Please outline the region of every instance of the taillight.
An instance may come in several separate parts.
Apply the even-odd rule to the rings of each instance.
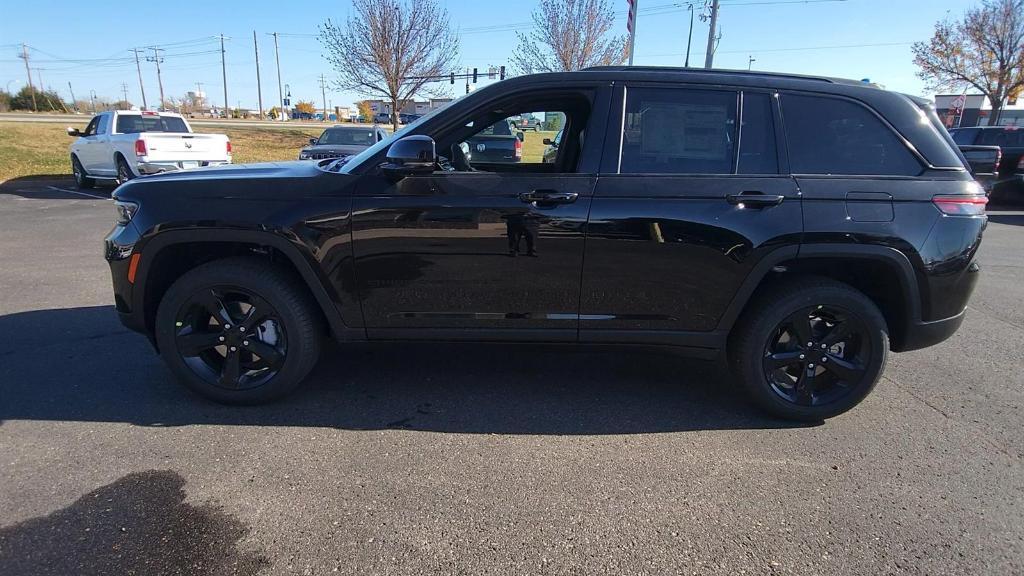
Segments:
[[[985,213],[985,207],[988,202],[988,197],[981,195],[945,195],[932,197],[933,202],[939,210],[948,215],[962,215],[966,216],[981,215]]]
[[[231,153],[232,155],[232,145],[230,140],[229,139],[226,143],[226,153],[230,155]]]
[[[141,139],[135,140],[135,152],[137,156],[144,156],[147,154],[147,150],[145,141]]]
[[[517,138],[514,144],[514,155],[517,160],[521,160],[523,152],[523,143]]]

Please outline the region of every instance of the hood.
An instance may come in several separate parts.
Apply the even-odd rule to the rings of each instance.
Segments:
[[[167,172],[141,177],[130,182],[201,180],[258,179],[277,178],[291,178],[315,176],[321,172],[314,163],[295,161],[246,164],[236,164],[197,168],[183,171]]]
[[[368,146],[356,145],[314,145],[305,147],[301,151],[319,154],[329,154],[341,156],[355,155],[368,148]]]

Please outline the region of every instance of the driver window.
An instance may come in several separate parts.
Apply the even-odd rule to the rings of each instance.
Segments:
[[[465,158],[469,169],[477,171],[505,171],[527,165],[555,164],[560,157],[559,142],[555,143],[567,121],[566,113],[560,111],[550,112],[541,112],[520,113],[502,118],[483,127],[457,144]],[[482,122],[475,121],[467,123],[467,127],[480,126]],[[455,161],[457,171],[461,162]]]
[[[99,121],[99,117],[94,117],[90,122],[82,135],[86,137],[96,135],[97,126]]]

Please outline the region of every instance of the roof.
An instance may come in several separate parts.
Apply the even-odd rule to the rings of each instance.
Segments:
[[[787,79],[802,80],[862,86],[872,86],[872,84],[858,80],[821,76],[771,72],[728,69],[715,69],[657,66],[595,66],[582,69],[586,72],[596,71],[643,73],[665,73],[716,76],[737,76],[754,78]]]

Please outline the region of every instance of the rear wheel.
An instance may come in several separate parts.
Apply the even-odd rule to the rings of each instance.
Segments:
[[[826,279],[805,279],[800,282],[780,285],[759,297],[737,329],[732,345],[732,367],[751,399],[769,413],[787,419],[818,421],[841,414],[857,405],[874,388],[885,366],[889,345],[886,322],[876,305],[862,293],[845,284]]]
[[[116,160],[117,168],[117,180],[118,184],[123,184],[136,177],[135,176],[127,162],[122,156],[118,155]]]
[[[171,370],[182,383],[202,395],[219,402],[237,404],[254,404],[276,399],[296,388],[313,368],[319,355],[321,334],[318,311],[305,290],[288,274],[269,263],[254,259],[239,258],[211,262],[188,272],[169,288],[158,309],[155,332],[161,354]]]
[[[95,187],[95,180],[87,176],[87,175],[77,156],[72,155],[71,159],[73,175],[77,188],[82,189],[90,189]]]

